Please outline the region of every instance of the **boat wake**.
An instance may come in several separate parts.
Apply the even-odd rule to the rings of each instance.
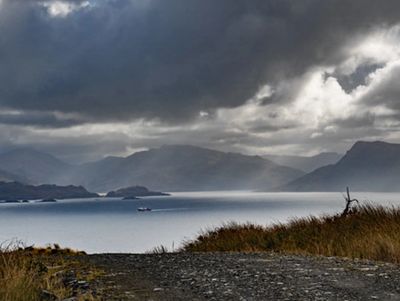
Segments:
[[[176,211],[188,210],[190,208],[169,208],[167,209],[152,209],[152,212],[161,212]]]

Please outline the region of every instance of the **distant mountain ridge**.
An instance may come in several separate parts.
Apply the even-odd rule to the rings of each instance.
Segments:
[[[301,170],[304,172],[310,172],[320,167],[336,163],[340,160],[343,155],[333,152],[324,152],[317,155],[308,157],[304,156],[289,156],[271,155],[267,155],[263,156],[263,157],[272,161],[278,164],[290,167]]]
[[[0,181],[7,182],[17,181],[32,184],[82,185],[91,191],[104,192],[137,185],[144,186],[157,191],[252,190],[275,190],[294,191],[342,191],[348,185],[352,190],[367,191],[400,191],[400,144],[381,142],[365,142],[361,141],[354,144],[351,148],[338,162],[318,168],[308,174],[296,169],[280,165],[258,156],[249,156],[236,153],[228,153],[187,145],[171,145],[135,153],[127,157],[108,157],[102,160],[75,166],[66,163],[50,155],[30,150],[16,150],[0,155]],[[324,157],[330,160],[337,156],[333,154]]]
[[[228,153],[187,145],[171,145],[132,154],[125,158],[119,158],[113,157],[80,166],[64,179],[65,183],[70,183],[83,185],[93,191],[107,191],[135,185],[141,185],[161,191],[223,190],[244,189],[267,189],[287,182],[304,174],[303,172],[290,168],[278,165],[270,161],[257,156],[250,156],[234,153]]]
[[[73,167],[49,154],[30,149],[17,149],[0,154],[0,170],[7,172],[11,176],[11,180],[14,180],[32,184],[56,183],[60,174],[68,171]]]
[[[14,174],[3,170],[0,170],[0,182],[20,182],[27,183],[28,181],[25,177]]]
[[[135,153],[127,157],[107,157],[98,161],[75,166],[66,163],[49,154],[29,149],[18,149],[0,154],[0,180],[7,182],[16,181],[31,184],[81,185],[92,191],[103,192],[138,185],[145,186],[158,191],[222,190],[247,189],[265,190],[278,185],[282,185],[304,174],[299,170],[279,165],[268,160],[257,156],[248,156],[236,153],[228,153],[187,145],[170,145]]]
[[[359,141],[335,164],[322,167],[281,187],[281,190],[288,191],[342,191],[346,186],[350,186],[353,191],[400,191],[400,144],[396,144],[379,141],[371,142]]]

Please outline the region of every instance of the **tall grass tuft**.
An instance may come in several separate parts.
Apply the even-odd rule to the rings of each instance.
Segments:
[[[165,254],[169,253],[169,251],[167,247],[163,245],[162,245],[154,247],[152,250],[151,250],[145,253],[152,254]]]
[[[71,289],[67,288],[63,283],[63,279],[60,275],[66,267],[66,263],[63,258],[64,255],[71,255],[78,254],[73,251],[68,249],[62,249],[58,246],[54,246],[40,249],[34,248],[25,248],[17,243],[13,242],[8,244],[4,244],[0,246],[0,300],[5,301],[38,301],[44,299],[44,294],[58,299],[62,299],[71,295]]]
[[[285,224],[278,224],[267,227],[258,226],[250,224],[242,224],[230,223],[214,230],[204,232],[193,241],[189,241],[184,244],[181,251],[196,252],[217,252],[238,251],[242,252],[269,251],[302,254],[307,254],[367,259],[400,263],[400,208],[391,207],[387,208],[380,206],[364,205],[352,210],[350,214],[344,216],[338,215],[317,217],[313,216],[295,219]]]

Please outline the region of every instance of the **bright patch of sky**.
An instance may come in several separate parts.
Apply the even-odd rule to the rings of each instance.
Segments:
[[[81,9],[89,7],[91,5],[89,1],[84,1],[81,3],[76,3],[65,1],[59,0],[55,0],[57,1],[46,2],[42,2],[41,5],[46,8],[50,16],[55,17],[66,17],[70,14]]]

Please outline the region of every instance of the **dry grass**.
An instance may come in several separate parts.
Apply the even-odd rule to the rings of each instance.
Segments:
[[[345,216],[336,215],[332,216],[314,217],[295,219],[286,224],[279,224],[269,227],[264,227],[247,224],[240,224],[230,223],[214,230],[203,233],[195,240],[186,242],[181,250],[192,252],[199,251],[203,252],[220,251],[240,251],[244,252],[263,251],[270,251],[303,254],[308,254],[367,259],[400,263],[400,208],[387,208],[380,206],[365,205],[353,210],[349,215]]]
[[[146,252],[148,254],[163,254],[170,253],[170,252],[166,246],[162,245],[155,247],[151,250]]]
[[[71,264],[71,261],[65,259],[65,255],[71,256],[81,254],[69,249],[62,249],[56,245],[51,247],[38,249],[36,248],[23,248],[18,244],[12,243],[7,245],[2,245],[0,249],[0,300],[5,301],[35,301],[44,299],[43,293],[46,292],[60,299],[66,298],[72,295],[71,289],[64,285],[62,275]]]

